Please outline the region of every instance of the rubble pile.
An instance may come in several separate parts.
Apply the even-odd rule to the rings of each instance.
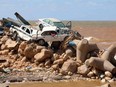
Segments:
[[[110,80],[115,77],[116,71],[116,61],[115,59],[116,47],[115,45],[111,45],[109,48],[104,51],[102,51],[98,48],[97,44],[87,41],[89,40],[83,39],[79,40],[74,38],[70,40],[76,44],[72,46],[64,44],[65,45],[63,51],[60,47],[57,52],[53,52],[55,51],[49,47],[41,46],[36,43],[30,43],[27,41],[22,41],[20,42],[14,41],[6,35],[0,38],[0,71],[3,69],[7,68],[14,69],[19,69],[23,71],[27,71],[27,67],[31,67],[30,71],[35,69],[36,68],[40,67],[45,68],[50,68],[52,72],[56,71],[57,72],[61,75],[69,75],[78,74],[89,78],[96,79],[104,79],[109,81]],[[63,43],[62,46],[63,48]]]

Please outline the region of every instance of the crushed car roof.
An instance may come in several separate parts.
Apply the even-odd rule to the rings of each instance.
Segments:
[[[53,22],[61,22],[61,21],[55,18],[43,18],[38,20],[46,20],[44,19],[48,20],[47,19],[52,21]]]

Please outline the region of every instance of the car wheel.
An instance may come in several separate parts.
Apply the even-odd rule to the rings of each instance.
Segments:
[[[41,39],[39,41],[38,39],[38,44],[44,46],[46,42],[44,41],[46,40]]]
[[[19,42],[21,41],[21,38],[18,36],[17,35],[16,41]]]
[[[17,40],[17,34],[18,36],[17,32],[14,32],[12,36],[13,41],[14,40]]]

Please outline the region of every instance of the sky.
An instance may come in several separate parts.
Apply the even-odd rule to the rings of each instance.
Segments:
[[[25,19],[30,20],[38,20],[40,18],[56,18],[62,20],[116,20],[116,0],[0,0],[0,19],[10,17],[16,19],[14,13],[17,12],[22,15]]]

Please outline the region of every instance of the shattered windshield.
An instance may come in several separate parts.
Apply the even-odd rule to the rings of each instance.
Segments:
[[[54,22],[54,26],[56,26],[60,28],[64,28],[66,26],[61,22]]]

